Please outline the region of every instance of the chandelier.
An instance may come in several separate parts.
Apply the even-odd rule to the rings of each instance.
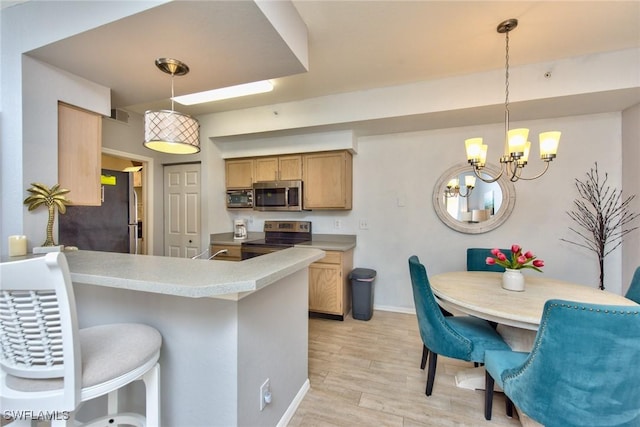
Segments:
[[[505,89],[505,153],[500,159],[501,172],[494,178],[484,178],[481,173],[486,163],[488,145],[483,144],[483,138],[472,138],[465,140],[465,145],[468,163],[473,167],[475,175],[483,181],[490,183],[496,181],[506,172],[510,181],[515,182],[520,179],[527,180],[537,179],[547,171],[550,163],[556,156],[561,132],[557,131],[539,133],[540,158],[545,164],[544,170],[535,176],[526,178],[522,176],[522,172],[528,161],[531,143],[528,139],[529,129],[522,128],[518,129],[509,129],[509,32],[516,28],[518,24],[517,19],[509,19],[500,23],[497,28],[497,32],[505,35],[506,44]]]
[[[459,183],[459,179],[455,178],[450,180],[447,184],[446,188],[444,191],[446,197],[450,198],[459,196],[465,198],[470,196],[475,186],[476,181],[476,177],[468,175],[464,176],[465,182],[466,191],[464,194],[462,191]]]
[[[171,110],[146,111],[144,122],[145,133],[144,146],[155,151],[172,154],[193,154],[200,152],[199,129],[199,122],[190,116],[174,111],[174,75],[182,76],[189,72],[188,66],[179,60],[167,58],[160,58],[155,61],[156,66],[162,71],[171,75]]]

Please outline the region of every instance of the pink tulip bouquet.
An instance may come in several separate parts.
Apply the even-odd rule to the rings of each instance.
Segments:
[[[510,258],[509,258],[497,248],[492,249],[491,252],[494,257],[486,257],[486,265],[494,265],[496,264],[508,269],[515,269],[517,270],[525,268],[530,268],[542,273],[541,269],[544,265],[544,261],[537,259],[535,255],[530,251],[523,253],[521,246],[513,244],[511,248],[512,254]]]

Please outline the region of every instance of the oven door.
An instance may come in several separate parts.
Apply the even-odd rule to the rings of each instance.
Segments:
[[[254,209],[262,211],[302,211],[302,181],[272,181],[270,182],[263,182],[255,183],[253,187],[254,193]]]
[[[284,249],[283,247],[260,245],[246,245],[242,244],[241,247],[241,259],[243,260],[250,259],[256,257],[274,252],[278,250]]]

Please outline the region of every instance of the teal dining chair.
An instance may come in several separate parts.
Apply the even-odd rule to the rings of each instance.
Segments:
[[[625,295],[625,297],[636,302],[636,303],[640,304],[640,266],[636,268],[636,269],[632,279],[629,287]]]
[[[491,265],[487,265],[486,262],[487,257],[492,257],[491,248],[467,248],[466,261],[467,267],[467,271],[481,271],[504,272],[505,268],[497,264]],[[500,249],[500,251],[510,258],[512,254],[511,249]]]
[[[485,354],[486,384],[485,393],[485,419],[491,420],[493,388],[495,383],[503,390],[507,398],[507,415],[514,405],[529,417],[547,427],[594,426],[640,426],[640,323],[640,306],[600,305],[553,299],[546,302],[538,331],[531,352],[499,351],[488,350]]]
[[[509,350],[508,346],[487,321],[469,316],[455,316],[445,317],[440,310],[430,285],[425,267],[420,262],[417,256],[410,256],[409,261],[409,266],[416,312],[420,334],[428,355],[428,370],[425,394],[429,397],[432,392],[435,376],[438,355],[471,362],[483,363],[485,350]]]

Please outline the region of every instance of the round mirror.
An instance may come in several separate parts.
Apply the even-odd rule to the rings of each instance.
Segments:
[[[434,187],[432,198],[434,208],[439,218],[449,227],[462,233],[475,234],[484,233],[496,228],[506,221],[513,210],[515,203],[515,188],[511,182],[503,176],[494,183],[487,183],[477,178],[471,166],[465,162],[454,166],[443,173]],[[494,165],[488,164],[481,171],[481,176],[491,180],[500,173],[500,169]]]

